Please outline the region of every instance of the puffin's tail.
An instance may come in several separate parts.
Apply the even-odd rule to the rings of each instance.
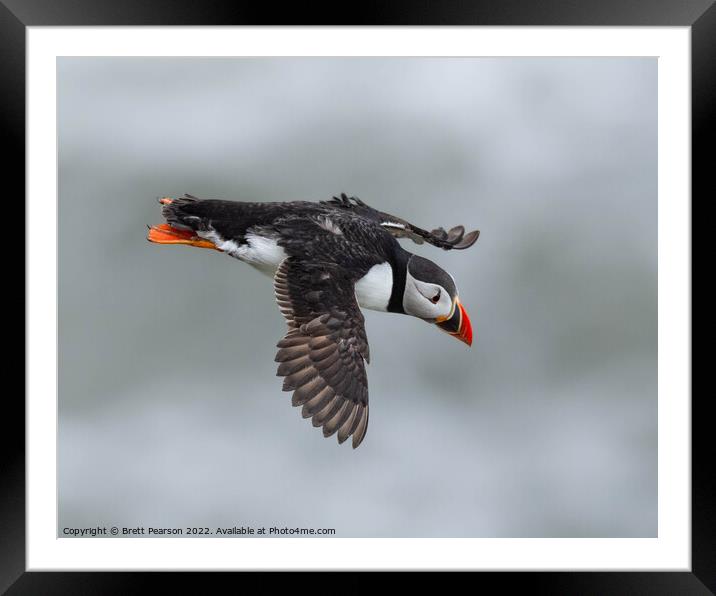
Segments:
[[[153,226],[149,226],[149,232],[147,238],[150,242],[161,244],[183,244],[203,248],[217,249],[214,243],[196,235],[196,228],[192,228],[190,219],[182,215],[182,207],[188,203],[193,203],[200,200],[190,195],[177,199],[166,197],[160,198],[159,202],[162,206],[162,214],[168,223]]]

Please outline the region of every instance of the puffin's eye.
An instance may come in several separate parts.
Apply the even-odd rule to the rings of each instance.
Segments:
[[[435,295],[430,299],[433,304],[436,304],[439,300],[441,296],[441,292],[442,291],[438,290],[436,295]]]

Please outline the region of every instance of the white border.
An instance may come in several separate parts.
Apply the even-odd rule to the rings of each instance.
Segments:
[[[597,569],[690,570],[690,32],[690,28],[306,28],[147,28],[29,28],[27,32],[28,49],[27,66],[27,223],[27,294],[28,298],[27,349],[27,570],[90,569],[394,569]],[[658,538],[642,539],[200,539],[57,539],[56,498],[57,269],[56,264],[56,56],[199,56],[659,56],[659,176],[659,182],[658,427]]]

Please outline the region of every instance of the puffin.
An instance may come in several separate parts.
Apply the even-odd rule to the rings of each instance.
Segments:
[[[272,278],[275,298],[288,326],[287,334],[277,343],[277,376],[283,377],[283,390],[292,392],[292,405],[301,408],[303,418],[310,418],[314,427],[321,427],[325,437],[336,435],[339,445],[351,437],[354,450],[362,443],[367,431],[369,414],[366,364],[371,360],[362,309],[409,315],[428,322],[470,346],[473,340],[472,326],[452,276],[432,261],[404,249],[397,239],[407,238],[419,244],[426,242],[444,250],[464,250],[476,243],[480,230],[465,233],[464,226],[428,231],[399,218],[370,207],[360,199],[343,194],[325,201],[245,202],[200,198],[187,194],[178,198],[158,198],[165,223],[149,227],[147,239],[155,244],[191,246],[219,251],[246,263]]]

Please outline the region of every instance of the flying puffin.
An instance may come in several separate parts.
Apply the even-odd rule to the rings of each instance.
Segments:
[[[446,250],[472,247],[479,235],[478,230],[467,233],[462,225],[445,232],[441,227],[429,232],[392,215],[373,209],[357,198],[344,195],[320,202],[242,202],[201,199],[191,196],[159,199],[167,223],[150,227],[147,240],[160,244],[181,244],[218,250],[249,264],[273,278],[276,301],[288,325],[288,333],[277,343],[278,376],[285,377],[282,390],[293,391],[292,406],[302,406],[302,417],[312,419],[313,427],[322,427],[325,438],[337,433],[339,444],[351,437],[354,450],[364,440],[368,423],[368,383],[364,364],[369,361],[369,348],[361,308],[407,314],[431,323],[471,346],[473,334],[471,323],[460,301],[453,277],[430,260],[404,250],[396,239],[407,237],[421,245],[424,241]]]

